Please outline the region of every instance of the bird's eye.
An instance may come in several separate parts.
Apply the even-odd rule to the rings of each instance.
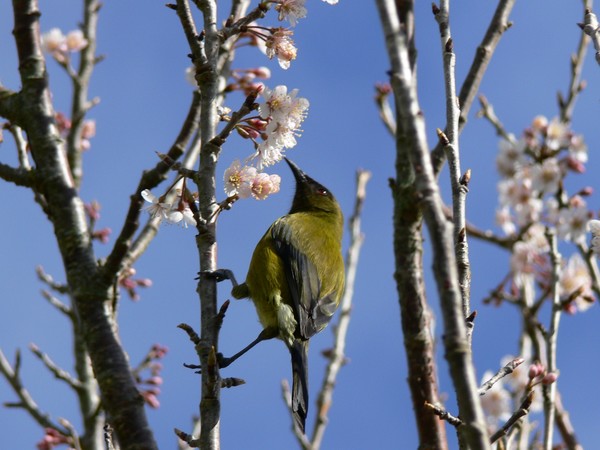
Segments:
[[[321,195],[325,195],[324,196],[328,194],[328,191],[327,190],[323,188],[319,188],[318,190],[317,188],[317,193]]]

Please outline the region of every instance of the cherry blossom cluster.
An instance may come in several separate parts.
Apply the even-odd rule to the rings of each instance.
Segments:
[[[247,198],[251,196],[259,200],[264,200],[271,194],[277,193],[280,189],[280,176],[275,174],[269,175],[265,173],[258,172],[256,168],[251,166],[242,166],[239,160],[235,160],[225,172],[224,177],[224,187],[226,195],[229,197],[236,195],[240,198]]]
[[[279,64],[281,68],[286,70],[290,67],[291,61],[295,60],[297,56],[297,49],[292,38],[293,34],[292,30],[281,27],[264,27],[253,23],[244,27],[240,37],[248,37],[251,45],[258,47],[269,59],[277,58]],[[278,21],[288,21],[291,27],[295,27],[300,19],[305,18],[307,14],[307,10],[305,6],[307,0],[266,0],[264,4],[273,4],[278,14]],[[338,3],[338,0],[323,0],[327,3],[333,5]]]
[[[588,224],[591,214],[584,198],[592,193],[591,188],[584,188],[574,195],[568,196],[563,183],[568,173],[583,173],[588,158],[587,149],[582,137],[574,133],[563,123],[556,118],[550,121],[542,116],[537,116],[519,140],[512,135],[501,141],[496,162],[501,178],[498,185],[500,204],[496,214],[497,222],[506,234],[518,238],[512,249],[510,265],[513,280],[518,288],[535,281],[543,289],[547,289],[550,278],[549,246],[545,234],[546,225],[553,228],[560,239],[578,244],[585,243]],[[578,253],[568,258],[561,272],[559,286],[564,309],[569,312],[587,310],[594,300],[591,278],[585,262]]]
[[[112,232],[111,228],[107,227],[100,229],[96,230],[95,227],[96,222],[100,219],[100,211],[101,207],[98,201],[93,201],[84,205],[84,209],[89,221],[92,239],[100,241],[102,243],[107,243]]]
[[[163,366],[160,361],[167,355],[168,348],[159,344],[154,344],[142,361],[133,371],[133,375],[135,379],[140,393],[146,404],[152,408],[156,409],[160,406],[160,402],[158,398],[160,394],[160,387],[163,383],[163,379],[161,373]],[[150,371],[149,376],[142,375],[148,371]]]
[[[53,56],[59,63],[64,64],[69,60],[69,54],[81,51],[84,48],[88,45],[88,42],[81,30],[75,30],[71,31],[65,36],[59,28],[52,28],[51,30],[43,34],[41,38],[42,49]]]
[[[158,219],[160,222],[165,221],[172,224],[178,224],[186,228],[189,226],[196,226],[197,223],[190,205],[195,199],[190,199],[185,188],[185,179],[182,179],[182,188],[177,188],[179,181],[170,189],[160,197],[156,197],[150,190],[146,189],[141,192],[142,197],[148,204],[145,209],[153,219]]]
[[[280,179],[279,175],[268,175],[260,171],[265,167],[271,166],[282,160],[284,151],[294,147],[297,143],[296,137],[300,136],[300,126],[306,117],[309,104],[308,100],[297,96],[298,90],[288,91],[286,86],[281,85],[271,89],[264,87],[261,93],[263,100],[258,106],[259,117],[251,117],[243,120],[236,127],[239,135],[254,142],[255,152],[248,160],[254,165],[243,165],[236,159],[224,173],[224,185],[225,193],[230,197],[236,195],[240,198],[247,198],[251,196],[260,200],[265,199],[269,195],[279,191]]]
[[[548,372],[540,362],[535,362],[528,367],[524,365],[519,365],[509,374],[497,381],[485,394],[482,398],[482,404],[489,426],[492,431],[509,419],[513,412],[517,410],[527,395],[538,385],[548,385],[554,383],[558,377],[557,373]],[[528,412],[540,412],[543,406],[541,393],[534,396]],[[501,365],[505,366],[516,358],[509,355],[502,358]],[[482,377],[482,382],[489,380],[494,374],[490,371],[486,371]]]
[[[575,242],[584,240],[588,218],[584,195],[590,194],[589,190],[585,190],[569,199],[566,195],[562,182],[568,172],[580,173],[584,171],[587,160],[587,148],[582,137],[571,132],[568,127],[556,118],[549,122],[544,116],[537,116],[518,141],[512,134],[500,142],[496,164],[502,178],[498,186],[500,198],[500,206],[497,213],[497,221],[507,235],[515,234],[518,230],[545,219],[549,224],[557,226],[560,237]]]
[[[90,139],[96,135],[96,121],[92,119],[88,119],[83,122],[81,131],[80,140],[78,144],[78,150],[83,152],[89,150],[91,147]],[[55,115],[55,119],[58,130],[61,137],[66,138],[72,127],[72,123],[70,119],[61,112],[57,112]]]
[[[140,278],[136,279],[132,278],[136,275],[136,270],[131,267],[126,269],[120,278],[118,283],[121,288],[125,289],[132,301],[137,301],[141,298],[137,292],[137,288],[140,287],[146,288],[152,286],[152,280],[147,278]]]

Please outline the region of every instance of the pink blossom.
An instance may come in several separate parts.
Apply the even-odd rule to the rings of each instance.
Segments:
[[[281,28],[276,28],[272,30],[272,34],[267,38],[265,43],[267,56],[271,59],[277,57],[279,64],[282,69],[289,69],[291,61],[295,60],[297,55],[297,49],[294,45],[294,42],[291,38],[294,32]]]

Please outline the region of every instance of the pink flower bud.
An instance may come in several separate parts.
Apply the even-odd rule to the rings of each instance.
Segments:
[[[106,228],[101,229],[96,231],[94,231],[92,235],[93,239],[96,239],[103,243],[107,243],[109,241],[109,237],[112,232],[111,228],[106,227]]]
[[[567,156],[565,159],[568,168],[573,171],[577,173],[584,173],[585,171],[585,165],[576,159],[571,156]]]
[[[543,368],[541,367],[537,364],[532,364],[529,368],[528,376],[531,381],[543,373]]]
[[[546,374],[542,380],[542,384],[547,385],[549,385],[557,381],[558,377],[558,374],[554,372],[549,372],[551,373]]]
[[[159,386],[163,384],[163,378],[159,376],[153,376],[151,377],[144,382],[147,384],[152,385]]]
[[[268,79],[271,77],[271,72],[269,68],[263,66],[253,69],[252,68],[253,73],[259,78]]]
[[[151,287],[153,283],[151,279],[147,278],[144,278],[136,280],[137,284],[141,287]]]
[[[146,392],[142,392],[142,398],[143,396],[145,402],[152,408],[156,409],[160,407],[160,403],[156,395]]]

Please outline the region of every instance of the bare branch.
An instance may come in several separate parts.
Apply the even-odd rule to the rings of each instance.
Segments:
[[[528,414],[530,408],[533,400],[534,392],[530,391],[521,404],[518,410],[514,413],[511,416],[503,426],[495,433],[490,437],[490,441],[492,444],[507,434],[511,427],[515,425],[521,418]]]
[[[79,436],[74,426],[67,420],[63,418],[59,418],[58,420],[60,424],[64,426],[69,432],[68,436],[72,439],[70,443],[72,445],[74,450],[83,450],[81,445]]]
[[[71,127],[66,138],[66,145],[69,164],[75,184],[79,186],[83,174],[82,167],[82,135],[84,128],[84,121],[87,111],[99,100],[89,101],[88,96],[89,84],[93,70],[99,59],[95,56],[96,48],[96,38],[98,14],[102,4],[97,0],[85,0],[83,18],[81,29],[88,44],[80,52],[78,70],[71,74],[73,93],[71,107]]]
[[[42,412],[29,393],[22,384],[19,373],[20,363],[20,357],[17,352],[17,359],[13,369],[1,349],[0,351],[0,371],[4,377],[9,383],[15,393],[20,399],[20,403],[10,403],[4,405],[10,407],[18,407],[26,410],[33,419],[41,426],[47,428],[52,428],[56,430],[60,433],[66,436],[70,436],[70,432],[59,424],[52,421],[48,414]]]
[[[44,283],[52,289],[52,290],[61,294],[68,294],[68,286],[64,284],[56,283],[51,275],[46,273],[41,265],[36,267],[36,272],[38,279]]]
[[[20,168],[14,168],[9,165],[0,162],[0,178],[6,181],[11,182],[18,186],[33,187],[35,181],[34,174],[32,171]]]
[[[587,8],[585,12],[584,23],[578,24],[585,34],[589,36],[593,42],[596,53],[595,57],[598,64],[600,65],[600,26],[596,16],[591,9]]]
[[[564,407],[562,403],[562,398],[559,392],[557,392],[555,403],[556,413],[556,425],[568,450],[583,450],[583,446],[579,442],[577,438],[572,424],[570,420],[569,414]]]
[[[43,297],[53,306],[62,313],[69,317],[71,319],[73,319],[73,314],[71,308],[59,300],[59,299],[52,295],[46,290],[41,291]]]
[[[558,247],[556,233],[548,227],[545,234],[550,247],[550,259],[552,271],[551,285],[552,287],[552,310],[548,332],[545,334],[546,340],[546,364],[548,373],[557,373],[557,337],[562,307],[560,299],[560,278],[561,256],[558,251]],[[543,385],[545,426],[544,431],[544,450],[552,450],[556,411],[555,406],[557,387],[557,382]]]
[[[292,420],[292,431],[298,442],[303,450],[309,450],[313,447],[308,437],[302,432],[296,421]],[[282,391],[282,395],[287,407],[288,411],[292,411],[293,407],[292,404],[290,387],[288,381],[284,378],[281,383]]]
[[[484,416],[478,396],[474,370],[468,343],[465,321],[462,311],[455,256],[452,250],[452,240],[451,231],[446,220],[427,144],[423,115],[420,109],[417,97],[415,76],[411,68],[406,40],[399,22],[395,3],[391,0],[378,0],[377,4],[386,39],[386,45],[392,68],[391,75],[391,82],[394,92],[397,113],[401,119],[397,121],[399,129],[403,129],[402,144],[409,149],[409,155],[415,174],[415,184],[426,223],[428,227],[433,249],[434,271],[444,319],[444,342],[452,379],[457,393],[460,415],[465,424],[458,430],[472,450],[489,448]]]
[[[585,82],[581,80],[581,76],[586,53],[590,38],[586,33],[581,33],[576,53],[572,55],[570,67],[571,69],[571,75],[566,100],[559,91],[558,96],[561,122],[570,123],[572,119],[573,111],[576,99],[578,95],[585,87]],[[591,6],[592,0],[584,0],[584,13],[586,17]]]
[[[493,385],[499,381],[504,377],[512,373],[519,366],[525,361],[524,358],[518,357],[509,362],[503,367],[491,378],[482,385],[479,390],[479,395],[482,396],[486,394],[493,386]]]
[[[0,114],[6,112],[11,122],[21,127],[27,136],[40,188],[39,194],[44,198],[44,210],[52,224],[69,284],[69,291],[77,308],[81,331],[102,395],[103,405],[115,428],[121,444],[125,449],[133,444],[150,449],[157,448],[147,420],[142,402],[129,368],[127,359],[121,346],[111,317],[106,312],[106,303],[110,302],[112,293],[110,287],[114,280],[101,280],[97,259],[92,246],[83,203],[77,192],[65,154],[65,148],[54,119],[55,115],[40,38],[39,10],[37,0],[13,0],[14,30],[22,89],[16,98],[1,96]]]
[[[152,169],[144,172],[136,189],[132,195],[129,208],[121,231],[115,242],[113,249],[108,257],[104,266],[104,276],[106,280],[114,280],[122,270],[130,266],[142,253],[156,234],[157,230],[157,222],[150,219],[138,238],[135,242],[135,254],[131,256],[132,238],[138,229],[140,210],[143,203],[141,192],[145,189],[150,189],[156,186],[166,178],[172,165],[162,160]],[[187,144],[197,130],[200,113],[200,93],[194,92],[191,104],[181,129],[167,155],[172,162],[176,161],[184,154]]]
[[[39,358],[49,371],[59,380],[63,381],[73,389],[76,391],[80,390],[82,386],[81,382],[75,378],[70,374],[66,371],[62,369],[54,363],[48,355],[40,350],[36,345],[32,343],[29,347],[32,352],[35,356]]]
[[[453,426],[456,427],[463,425],[463,423],[459,418],[454,416],[442,407],[441,406],[432,404],[427,402],[425,405],[432,410],[432,412],[442,420],[446,421]]]
[[[480,104],[482,109],[477,113],[478,117],[482,117],[488,120],[492,125],[495,129],[497,135],[502,137],[512,145],[517,146],[517,141],[513,135],[507,132],[503,125],[496,115],[494,111],[493,107],[488,101],[486,97],[480,94],[479,98]]]
[[[364,238],[361,229],[361,214],[366,195],[366,185],[371,176],[370,172],[363,170],[358,170],[356,176],[356,186],[355,203],[353,213],[348,222],[350,233],[350,245],[346,257],[346,284],[344,294],[340,302],[338,322],[334,329],[334,348],[327,352],[328,362],[317,401],[318,412],[310,444],[310,450],[317,450],[321,447],[328,420],[328,415],[332,402],[334,389],[338,373],[346,362],[345,351],[345,345],[350,319],[356,274],[360,251]],[[305,440],[300,440],[301,445]]]
[[[459,96],[459,103],[461,110],[459,122],[459,133],[466,123],[474,98],[477,93],[487,67],[503,34],[512,24],[507,20],[516,0],[500,0],[489,26],[483,39],[476,52],[475,56],[465,80],[462,85]],[[445,156],[441,142],[438,143],[432,153],[432,162],[435,174],[439,174],[443,166]]]

